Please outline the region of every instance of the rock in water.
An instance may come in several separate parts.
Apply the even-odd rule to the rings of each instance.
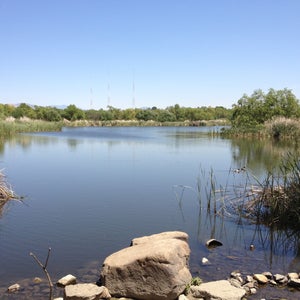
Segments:
[[[212,248],[224,245],[219,241],[215,239],[211,239],[206,242],[206,246],[209,248]]]
[[[82,284],[78,284],[70,285],[66,286],[64,292],[64,299],[67,300],[78,300],[82,299],[87,300],[92,300],[107,299],[111,298],[111,296],[107,290],[106,287],[102,286],[100,287],[94,284],[90,283],[80,283]]]
[[[200,286],[191,286],[191,293],[194,298],[214,299],[231,300],[239,300],[243,298],[246,293],[245,289],[235,287],[230,284],[227,280],[221,280],[217,281],[211,282],[201,284]]]
[[[188,268],[188,261],[190,253],[190,249],[187,242],[188,234],[181,232],[166,232],[154,235],[133,240],[131,247],[126,248],[111,255],[105,259],[101,273],[101,281],[103,285],[107,287],[111,295],[117,297],[124,297],[138,299],[167,300],[176,299],[184,290],[187,283],[189,283],[192,277]]]
[[[57,285],[60,286],[66,286],[72,284],[76,284],[76,277],[70,274],[67,275],[58,280]]]
[[[20,285],[17,283],[14,284],[8,287],[8,290],[7,288],[8,293],[12,293],[16,292],[20,290]]]

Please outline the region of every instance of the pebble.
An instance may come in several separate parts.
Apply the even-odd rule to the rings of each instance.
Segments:
[[[8,287],[7,291],[10,293],[12,293],[16,292],[20,289],[20,285],[17,283],[14,284]]]
[[[259,283],[264,284],[268,283],[268,279],[265,275],[261,274],[254,274],[253,278],[259,282]]]
[[[203,257],[202,259],[202,263],[203,265],[207,265],[210,264],[209,260],[207,258]]]
[[[299,279],[299,274],[294,272],[290,273],[287,274],[288,279],[291,279],[289,280],[294,279]]]
[[[288,283],[289,285],[295,287],[299,288],[300,286],[300,279],[291,279]]]

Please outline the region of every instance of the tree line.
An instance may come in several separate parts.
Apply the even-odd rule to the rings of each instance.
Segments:
[[[172,122],[189,120],[190,121],[225,119],[230,119],[231,114],[231,110],[220,106],[214,107],[200,107],[194,108],[186,107],[182,107],[177,104],[166,108],[167,109],[160,109],[156,107],[148,108],[135,108],[121,109],[110,106],[105,109],[94,110],[96,109],[83,110],[72,104],[63,109],[47,106],[31,106],[25,103],[22,103],[16,107],[6,104],[0,104],[0,119],[4,119],[8,117],[13,117],[17,119],[26,117],[31,119],[35,119],[58,122],[64,119],[71,121],[83,120],[100,121],[125,120],[133,120],[165,122]]]
[[[299,101],[290,89],[276,90],[270,88],[266,94],[260,89],[256,90],[249,96],[245,93],[230,109],[222,106],[211,107],[203,106],[195,108],[187,107],[183,107],[178,104],[162,109],[156,107],[146,108],[135,108],[121,109],[110,106],[105,109],[95,109],[83,110],[72,104],[63,109],[49,106],[31,106],[25,103],[22,103],[16,107],[8,104],[0,104],[0,119],[5,119],[10,116],[19,119],[24,117],[35,119],[58,122],[64,119],[71,121],[82,120],[101,121],[124,120],[131,120],[165,122],[175,122],[225,119],[231,121],[232,127],[249,127],[259,125],[275,117],[282,116],[288,118],[300,118],[300,108]]]

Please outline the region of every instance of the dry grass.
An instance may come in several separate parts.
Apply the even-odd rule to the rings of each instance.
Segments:
[[[2,170],[0,170],[0,216],[2,212],[6,203],[10,200],[12,199],[16,199],[20,198],[16,195],[8,184]]]
[[[276,138],[295,138],[299,137],[300,133],[300,123],[299,119],[293,119],[282,117],[277,117],[265,123],[265,129],[268,135],[269,135]]]

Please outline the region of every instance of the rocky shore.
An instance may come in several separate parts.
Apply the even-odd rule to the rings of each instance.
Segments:
[[[77,282],[77,278],[70,274],[63,277],[57,281],[53,291],[53,299],[60,300],[86,300],[109,299],[174,300],[214,299],[223,300],[262,299],[259,295],[259,291],[267,287],[292,289],[297,297],[285,299],[296,299],[300,294],[300,273],[289,273],[284,275],[267,272],[259,274],[251,274],[245,275],[238,271],[233,271],[226,280],[221,280],[203,283],[200,278],[192,278],[188,263],[190,252],[188,241],[188,236],[185,232],[173,231],[132,239],[131,246],[110,255],[104,260],[100,274],[95,272],[87,277],[85,282]],[[24,280],[14,284],[5,289],[0,287],[0,299],[49,299],[49,287],[47,281],[40,278],[34,278],[34,280]],[[223,245],[216,240],[209,243],[219,243],[217,246]]]

